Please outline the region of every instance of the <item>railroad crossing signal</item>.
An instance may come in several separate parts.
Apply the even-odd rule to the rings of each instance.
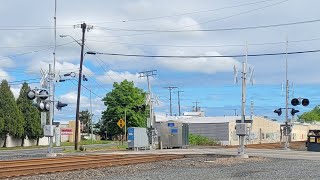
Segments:
[[[125,125],[125,121],[122,119],[120,119],[117,123],[117,125],[121,128],[123,128]]]

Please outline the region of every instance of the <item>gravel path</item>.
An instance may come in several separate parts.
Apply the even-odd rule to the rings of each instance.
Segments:
[[[248,159],[240,159],[228,156],[211,155],[209,156],[190,156],[186,158],[176,160],[142,164],[122,166],[109,168],[105,168],[85,170],[41,175],[17,178],[14,179],[33,180],[52,180],[56,179],[63,180],[73,180],[71,179],[83,180],[87,179],[94,180],[145,180],[192,180],[225,179],[232,179],[236,180],[247,179],[297,179],[319,179],[320,175],[319,166],[320,168],[320,161],[297,160],[275,159],[270,158],[252,157]]]

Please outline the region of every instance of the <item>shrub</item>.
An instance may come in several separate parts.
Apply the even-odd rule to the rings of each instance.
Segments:
[[[204,136],[193,134],[189,134],[189,144],[192,145],[208,145],[212,146],[214,145],[218,145],[219,143],[218,141]]]

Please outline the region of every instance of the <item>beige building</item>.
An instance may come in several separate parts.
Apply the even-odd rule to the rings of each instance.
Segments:
[[[236,120],[240,120],[242,118],[239,116],[226,116],[204,117],[177,116],[172,117],[161,116],[157,115],[156,118],[156,123],[159,123],[170,120],[177,121],[189,124],[189,132],[193,134],[197,134],[218,140],[222,145],[239,145],[239,138],[236,133]],[[281,125],[279,122],[263,117],[257,116],[253,116],[252,124],[247,122],[247,132],[246,143],[249,144],[272,143],[280,142],[282,140]],[[291,141],[305,141],[307,138],[307,134],[310,129],[320,129],[319,125],[303,123],[295,123],[293,127],[292,132]],[[251,117],[246,117],[247,120]]]

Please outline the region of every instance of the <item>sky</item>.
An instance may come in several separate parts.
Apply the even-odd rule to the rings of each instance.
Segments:
[[[314,0],[305,1],[297,0],[204,0],[200,1],[194,0],[187,1],[177,0],[125,0],[119,1],[85,0],[72,0],[64,1],[56,0],[56,60],[55,64],[56,76],[65,80],[64,73],[79,72],[81,30],[79,25],[84,22],[91,27],[85,34],[85,52],[92,51],[103,53],[132,54],[163,56],[223,56],[253,54],[278,53],[316,50],[320,49],[320,18],[318,10],[320,1]],[[83,72],[89,80],[84,82],[81,92],[81,110],[90,109],[90,89],[94,120],[98,122],[102,111],[106,109],[102,101],[106,94],[112,90],[112,84],[127,79],[134,82],[136,86],[147,91],[147,78],[139,78],[139,72],[157,70],[156,76],[150,77],[152,91],[158,102],[155,107],[155,113],[170,114],[169,86],[178,87],[172,90],[172,113],[178,115],[178,92],[180,90],[181,112],[190,111],[197,104],[208,116],[241,115],[241,70],[245,57],[230,57],[174,58],[113,56],[104,54],[95,55],[85,54]],[[53,55],[55,42],[54,20],[55,12],[55,0],[30,0],[26,1],[4,0],[0,7],[0,79],[7,79],[16,98],[18,95],[23,81],[29,82],[32,88],[40,87],[41,69],[47,71],[50,64],[54,63]],[[320,103],[319,96],[319,52],[271,56],[248,57],[248,67],[254,70],[252,75],[253,85],[247,84],[247,100],[246,114],[250,114],[250,104],[253,103],[253,114],[283,120],[284,115],[278,117],[273,111],[285,107],[286,58],[288,63],[289,101],[293,98],[308,98],[311,104],[306,107],[301,106],[293,107],[302,113],[310,110]],[[55,100],[69,104],[60,111],[55,111],[55,121],[63,122],[75,119],[77,88],[77,78],[70,78],[64,82],[55,82]],[[238,71],[238,84],[234,83],[234,65]],[[262,28],[241,28],[258,26]],[[291,26],[282,24],[295,23]],[[282,26],[268,26],[277,24]],[[59,35],[68,35],[63,38]],[[308,23],[296,23],[312,21]]]

